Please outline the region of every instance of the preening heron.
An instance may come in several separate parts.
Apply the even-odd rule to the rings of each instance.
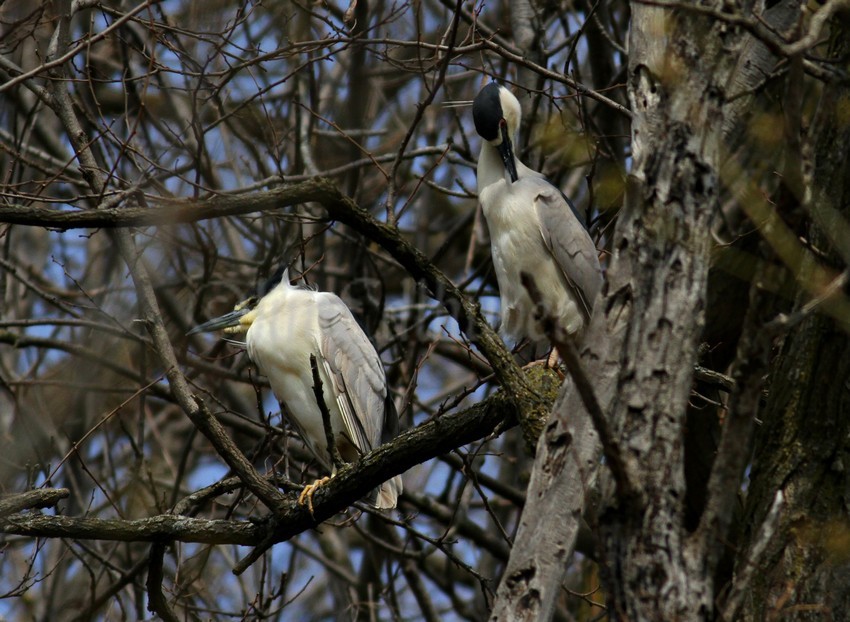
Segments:
[[[322,415],[314,390],[313,372],[310,357],[314,355],[336,447],[344,461],[350,462],[397,435],[398,415],[386,385],[385,373],[379,356],[343,301],[337,295],[291,286],[288,271],[281,269],[266,284],[259,293],[236,306],[234,311],[195,327],[189,334],[222,329],[229,333],[245,333],[248,355],[261,373],[268,377],[274,395],[286,408],[291,422],[313,454],[334,475],[336,470],[329,449]],[[378,509],[394,508],[403,487],[400,475],[382,484],[370,497],[370,502]],[[310,501],[315,488],[326,479],[306,488],[300,499]]]
[[[501,298],[501,333],[518,341],[526,336],[536,341],[546,338],[534,316],[535,307],[520,280],[522,271],[532,275],[542,295],[543,308],[571,335],[580,331],[589,321],[593,303],[603,281],[597,250],[588,232],[576,216],[567,198],[540,173],[524,165],[514,154],[514,142],[522,118],[519,100],[506,88],[493,81],[480,91],[473,102],[473,116],[477,133],[483,138],[477,166],[477,185],[479,200],[490,231],[492,256]]]

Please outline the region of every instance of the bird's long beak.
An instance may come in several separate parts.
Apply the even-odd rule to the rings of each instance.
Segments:
[[[498,147],[500,153],[505,167],[510,175],[512,184],[518,180],[518,174],[511,140],[507,128],[507,124],[503,122],[500,125],[502,140]]]
[[[222,329],[226,332],[242,332],[234,329],[242,327],[241,318],[251,311],[251,308],[246,306],[235,310],[219,317],[210,320],[197,326],[188,332],[186,336],[204,332],[209,332]]]

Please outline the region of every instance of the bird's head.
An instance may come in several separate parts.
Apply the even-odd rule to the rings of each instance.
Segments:
[[[485,140],[499,150],[505,167],[513,182],[518,181],[518,176],[512,141],[516,134],[521,120],[521,109],[519,101],[508,89],[495,82],[491,82],[480,91],[473,101],[473,117],[477,133]]]
[[[233,311],[199,325],[189,331],[187,335],[218,330],[231,334],[245,333],[250,327],[257,315],[257,306],[261,299],[282,283],[289,285],[289,277],[288,270],[282,265],[267,281],[257,288],[256,292],[235,306]]]

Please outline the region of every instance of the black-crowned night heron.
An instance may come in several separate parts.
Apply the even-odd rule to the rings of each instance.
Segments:
[[[280,269],[258,293],[235,307],[234,311],[196,327],[189,334],[220,329],[230,333],[244,333],[249,357],[267,378],[278,401],[285,405],[291,422],[313,454],[334,475],[336,469],[329,450],[322,414],[315,394],[311,355],[316,358],[316,366],[322,385],[323,400],[328,410],[335,445],[343,461],[351,462],[396,435],[398,427],[397,412],[387,388],[384,369],[376,351],[343,301],[337,295],[291,286],[288,271]],[[403,488],[400,475],[382,484],[368,499],[378,509],[393,509]],[[312,510],[312,494],[325,478],[305,488],[300,498],[301,504],[307,499]]]
[[[520,274],[525,271],[532,276],[541,294],[544,312],[557,319],[568,334],[575,334],[588,323],[595,298],[603,282],[597,250],[587,231],[576,216],[567,198],[540,173],[525,166],[514,154],[513,142],[520,124],[521,112],[519,101],[508,89],[494,82],[482,88],[473,103],[473,117],[477,132],[483,139],[477,167],[477,184],[479,200],[490,231],[492,256],[501,297],[501,333],[518,341],[527,336],[536,342],[546,338],[534,316],[535,307],[521,282]]]

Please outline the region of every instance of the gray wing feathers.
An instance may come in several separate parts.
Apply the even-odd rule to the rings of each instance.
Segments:
[[[598,252],[588,232],[575,216],[559,191],[549,183],[541,180],[539,191],[534,201],[540,224],[541,232],[545,245],[561,269],[569,286],[579,301],[587,318],[590,317],[594,301],[603,283],[602,273],[598,257]]]
[[[338,404],[348,436],[363,454],[380,445],[385,409],[386,387],[384,371],[376,351],[344,303],[336,295],[324,293],[325,298],[319,306],[319,324],[322,336],[321,345],[325,368],[335,384]]]

